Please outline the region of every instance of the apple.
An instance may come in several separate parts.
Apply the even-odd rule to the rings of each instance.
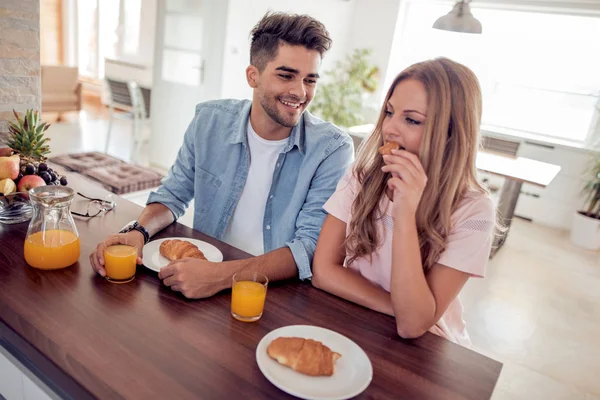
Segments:
[[[0,148],[0,157],[7,157],[12,155],[13,151],[10,147],[2,147],[4,148]]]
[[[8,178],[14,180],[17,178],[20,171],[20,159],[19,155],[13,155],[6,157],[0,157],[0,180]]]
[[[39,186],[43,186],[47,184],[40,176],[34,175],[25,175],[19,182],[17,188],[17,192],[27,192],[31,189]]]

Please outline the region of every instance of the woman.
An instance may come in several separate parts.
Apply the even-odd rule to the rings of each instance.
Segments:
[[[314,286],[371,309],[395,316],[398,334],[404,338],[416,338],[429,330],[464,346],[470,346],[458,295],[470,276],[483,277],[491,246],[495,222],[495,208],[487,192],[477,181],[476,165],[482,104],[479,82],[473,72],[464,66],[445,58],[438,58],[413,65],[398,75],[389,89],[375,129],[360,149],[356,163],[350,168],[324,207],[329,214],[324,222],[314,257],[312,282]],[[389,155],[380,156],[378,149],[391,141],[400,147]]]

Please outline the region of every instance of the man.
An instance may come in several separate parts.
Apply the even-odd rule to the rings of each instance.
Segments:
[[[158,275],[165,285],[189,298],[204,298],[230,287],[232,275],[241,270],[260,271],[272,281],[287,279],[297,276],[301,279],[311,278],[311,264],[317,240],[325,215],[322,206],[333,192],[353,157],[353,146],[350,138],[338,128],[315,117],[305,111],[315,94],[322,57],[332,44],[324,25],[309,16],[268,12],[252,31],[250,66],[245,70],[248,83],[253,89],[253,101],[221,100],[197,104],[195,116],[187,130],[175,163],[159,189],[151,194],[139,219],[118,234],[109,236],[90,256],[91,265],[100,275],[105,276],[103,253],[107,246],[123,243],[136,246],[141,264],[142,247],[150,237],[183,215],[190,200],[194,199],[194,225],[195,229],[255,255],[249,259],[216,263],[194,259],[177,260],[162,269]]]

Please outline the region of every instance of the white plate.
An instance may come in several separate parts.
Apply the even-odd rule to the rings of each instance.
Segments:
[[[265,377],[278,388],[290,394],[301,398],[323,400],[347,399],[356,396],[365,390],[371,382],[373,372],[371,363],[365,352],[354,342],[342,335],[330,330],[314,326],[300,325],[281,327],[272,331],[263,337],[256,348],[256,358],[259,368]],[[267,355],[267,346],[278,337],[299,337],[316,340],[321,342],[332,350],[343,355],[335,364],[334,374],[330,377],[313,377],[302,374],[280,364]]]
[[[206,242],[200,240],[182,237],[173,237],[171,238],[166,238],[154,240],[146,244],[143,248],[143,264],[148,268],[157,272],[159,272],[161,268],[169,264],[169,260],[161,255],[159,250],[160,244],[166,240],[170,240],[177,239],[187,241],[197,246],[204,254],[208,261],[217,262],[223,261],[223,254],[214,246]]]

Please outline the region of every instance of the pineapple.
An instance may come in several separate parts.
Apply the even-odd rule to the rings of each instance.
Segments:
[[[7,144],[11,148],[21,157],[21,169],[24,170],[27,164],[32,164],[37,169],[38,164],[47,160],[46,155],[51,153],[47,142],[51,139],[44,137],[44,132],[48,129],[50,125],[40,121],[39,112],[28,109],[23,119],[20,118],[18,113],[14,110],[13,111],[18,123],[9,122],[9,128],[10,136]]]

